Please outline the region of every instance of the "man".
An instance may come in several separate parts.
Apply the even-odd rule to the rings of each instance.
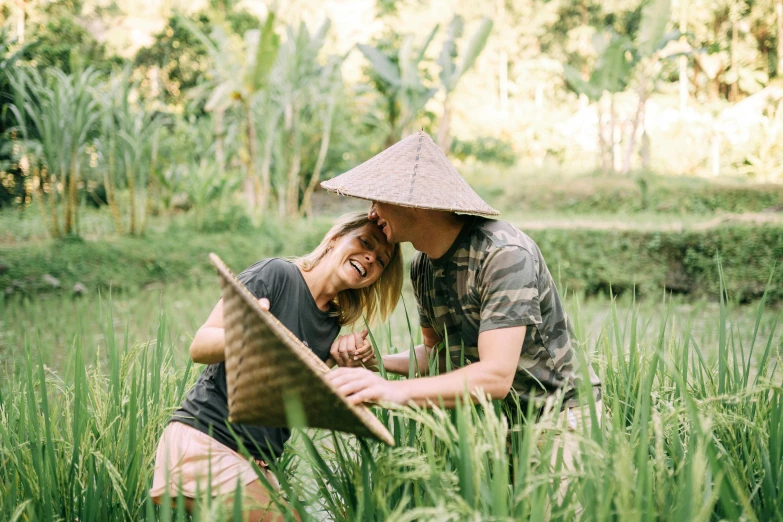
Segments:
[[[352,403],[381,402],[455,405],[467,390],[472,394],[482,391],[495,399],[505,399],[512,389],[518,394],[524,414],[529,402],[535,411],[561,403],[573,428],[583,412],[575,410],[579,389],[588,389],[600,401],[600,382],[591,370],[580,369],[569,331],[568,320],[552,278],[537,245],[529,237],[506,222],[486,218],[498,214],[471,189],[428,135],[419,131],[353,169],[321,185],[328,190],[372,201],[369,218],[376,221],[390,242],[411,242],[417,251],[411,264],[411,278],[417,302],[424,344],[414,348],[419,378],[389,382],[365,368],[339,368],[327,377]],[[434,376],[426,376],[431,351],[442,342],[457,369]],[[364,356],[361,336],[345,336],[334,345],[331,353],[344,360],[354,352]],[[382,356],[386,371],[409,375],[409,352]],[[589,384],[578,385],[583,374],[589,377]]]

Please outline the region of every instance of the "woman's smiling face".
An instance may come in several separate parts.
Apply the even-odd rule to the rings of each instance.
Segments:
[[[394,253],[394,246],[388,242],[385,236],[375,223],[369,223],[333,240],[332,246],[325,260],[348,288],[361,288],[369,286],[375,282],[381,275],[386,266],[388,266]]]

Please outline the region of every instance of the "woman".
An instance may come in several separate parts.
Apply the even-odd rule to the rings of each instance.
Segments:
[[[369,321],[378,316],[383,320],[393,310],[400,295],[402,283],[402,257],[398,246],[389,243],[377,225],[367,219],[366,213],[352,213],[341,217],[311,254],[292,261],[274,258],[257,262],[237,277],[268,310],[323,360],[333,366],[330,350],[342,326],[354,324],[364,316]],[[197,332],[190,347],[190,355],[194,362],[208,365],[169,422],[158,445],[151,496],[158,504],[168,489],[171,498],[176,498],[180,490],[190,511],[196,497],[209,487],[213,495],[231,495],[240,481],[245,487],[244,498],[258,509],[248,514],[253,521],[263,517],[271,500],[249,461],[240,455],[232,429],[273,485],[277,484],[264,459],[279,457],[290,434],[288,429],[232,424],[227,422],[228,414],[224,357],[225,342],[221,299]],[[349,364],[348,357],[335,351],[341,364]],[[369,347],[366,342],[358,354],[364,358]]]

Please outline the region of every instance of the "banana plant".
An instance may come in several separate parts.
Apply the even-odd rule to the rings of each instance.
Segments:
[[[682,36],[679,30],[665,32],[671,17],[671,0],[653,0],[643,7],[639,31],[635,39],[633,56],[634,62],[634,73],[637,86],[638,103],[632,122],[632,127],[623,157],[622,174],[626,174],[630,171],[631,161],[637,138],[637,131],[641,125],[643,132],[642,142],[646,143],[647,137],[644,128],[644,119],[646,103],[651,94],[655,91],[657,82],[662,74],[663,61],[690,54],[688,50],[683,51],[676,47],[674,51],[668,46],[669,42],[674,42]]]
[[[615,125],[614,94],[626,89],[631,80],[635,79],[638,99],[637,108],[631,122],[631,129],[623,156],[622,173],[628,174],[639,127],[643,128],[644,113],[647,100],[654,90],[662,69],[662,61],[680,56],[689,52],[672,51],[667,45],[681,37],[680,31],[666,32],[671,12],[671,0],[651,0],[643,9],[639,29],[634,39],[627,36],[607,32],[596,36],[593,41],[598,57],[589,79],[585,79],[573,66],[565,65],[564,70],[566,82],[576,92],[597,103],[599,152],[604,172],[614,171],[616,163],[614,138],[608,144],[604,134],[604,118],[601,101],[604,93],[608,93],[610,108],[610,136],[614,136]]]
[[[241,156],[245,165],[244,189],[249,207],[253,210],[260,208],[260,202],[256,196],[257,175],[256,170],[258,154],[256,148],[258,139],[253,107],[269,86],[270,75],[276,62],[280,44],[280,37],[275,32],[275,12],[270,12],[262,28],[247,31],[241,42],[234,41],[218,23],[208,38],[194,23],[184,17],[180,17],[182,22],[204,45],[211,57],[211,80],[200,88],[207,96],[205,111],[223,114],[232,109],[236,110],[244,128],[244,150]]]
[[[312,35],[304,23],[297,25],[291,24],[286,27],[286,38],[280,49],[280,59],[276,70],[278,101],[282,111],[282,127],[278,132],[282,146],[278,150],[284,153],[277,156],[276,161],[280,163],[279,172],[284,173],[283,178],[277,177],[278,210],[281,215],[294,215],[298,210],[300,179],[302,164],[302,143],[305,113],[310,102],[317,94],[312,88],[319,68],[316,59],[323,45],[331,22],[327,19]]]
[[[607,92],[610,102],[610,136],[614,135],[613,130],[615,126],[614,95],[627,87],[634,64],[628,57],[628,52],[632,45],[631,41],[628,37],[614,33],[604,33],[593,38],[593,44],[598,54],[598,58],[588,79],[584,79],[581,72],[567,63],[564,67],[564,74],[567,83],[572,90],[587,97],[591,101],[596,102],[598,118],[598,147],[602,170],[606,173],[613,171],[615,162],[614,157],[614,145],[611,137],[607,143],[604,127],[605,116],[602,109],[601,99]]]
[[[427,36],[422,44],[416,48],[413,35],[405,35],[398,48],[393,42],[390,46],[357,44],[358,49],[370,63],[375,74],[373,80],[379,93],[385,97],[386,121],[388,128],[386,143],[387,147],[393,144],[404,135],[426,104],[437,92],[437,88],[429,87],[424,84],[421,68],[427,50],[439,28],[437,24]]]
[[[46,172],[46,181],[49,191],[51,213],[50,234],[54,237],[77,234],[78,212],[77,191],[85,149],[99,116],[97,103],[93,91],[98,73],[90,68],[67,74],[58,69],[47,69],[43,75],[32,69],[28,70],[18,68],[16,75],[11,76],[16,93],[17,104],[9,106],[20,126],[24,126],[29,137],[40,143],[42,167]],[[63,229],[60,229],[57,207],[58,202],[63,207]]]
[[[242,181],[236,177],[236,171],[221,177],[215,176],[216,167],[214,159],[203,156],[199,160],[193,159],[186,165],[180,165],[176,167],[185,171],[182,177],[183,181],[182,186],[195,215],[197,230],[204,230],[207,224],[206,217],[206,211],[214,205],[217,214],[219,215],[229,195],[235,193]]]
[[[315,165],[309,181],[304,191],[301,205],[299,211],[300,216],[312,215],[312,196],[320,179],[328,151],[337,98],[342,87],[342,80],[340,67],[346,56],[333,56],[322,70],[318,83],[319,92],[323,93],[321,102],[317,108],[318,118],[321,125],[321,137],[319,150]]]
[[[279,214],[287,216],[301,215],[307,211],[328,151],[336,101],[342,86],[340,67],[346,56],[332,55],[324,57],[325,65],[321,65],[318,59],[332,23],[327,19],[311,33],[305,24],[289,25],[286,30],[286,39],[281,48],[278,64],[273,75],[275,79],[275,91],[282,124],[276,133],[277,146],[265,148],[265,152],[273,152],[276,173],[275,178]],[[308,151],[308,145],[316,141],[321,142],[313,171],[308,173],[304,159],[315,154]],[[267,135],[266,146],[272,137]]]
[[[457,54],[457,48],[456,41],[462,36],[464,28],[464,21],[461,16],[455,15],[448,27],[447,36],[438,59],[438,63],[441,68],[439,77],[445,94],[443,111],[440,121],[437,138],[437,143],[444,153],[449,153],[451,142],[450,130],[451,118],[451,96],[463,76],[473,65],[484,49],[493,26],[493,21],[486,17],[482,19],[478,27],[471,37],[462,54],[460,63],[456,64]]]
[[[164,125],[164,118],[140,104],[136,105],[131,103],[132,91],[135,86],[130,80],[130,70],[126,69],[123,73],[115,76],[109,82],[108,89],[102,100],[101,137],[97,142],[99,151],[105,160],[103,164],[103,174],[108,204],[113,216],[117,233],[140,234],[144,232],[151,204],[150,193],[157,178],[155,172],[157,165],[160,128]],[[122,211],[117,194],[121,186],[128,190],[128,204],[126,213]],[[123,226],[123,213],[128,215],[128,227]],[[142,204],[136,203],[139,196],[145,198]]]

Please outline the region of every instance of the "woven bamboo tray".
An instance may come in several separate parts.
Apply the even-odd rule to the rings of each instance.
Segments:
[[[353,406],[322,377],[330,369],[318,357],[268,311],[263,310],[254,296],[236,278],[217,255],[213,253],[208,257],[218,272],[222,292],[225,334],[226,340],[225,361],[228,395],[229,418],[231,422],[277,427],[289,427],[285,407],[286,399],[297,398],[301,403],[307,426],[351,433],[365,437],[371,437],[394,446],[394,439],[384,425],[365,406]]]

